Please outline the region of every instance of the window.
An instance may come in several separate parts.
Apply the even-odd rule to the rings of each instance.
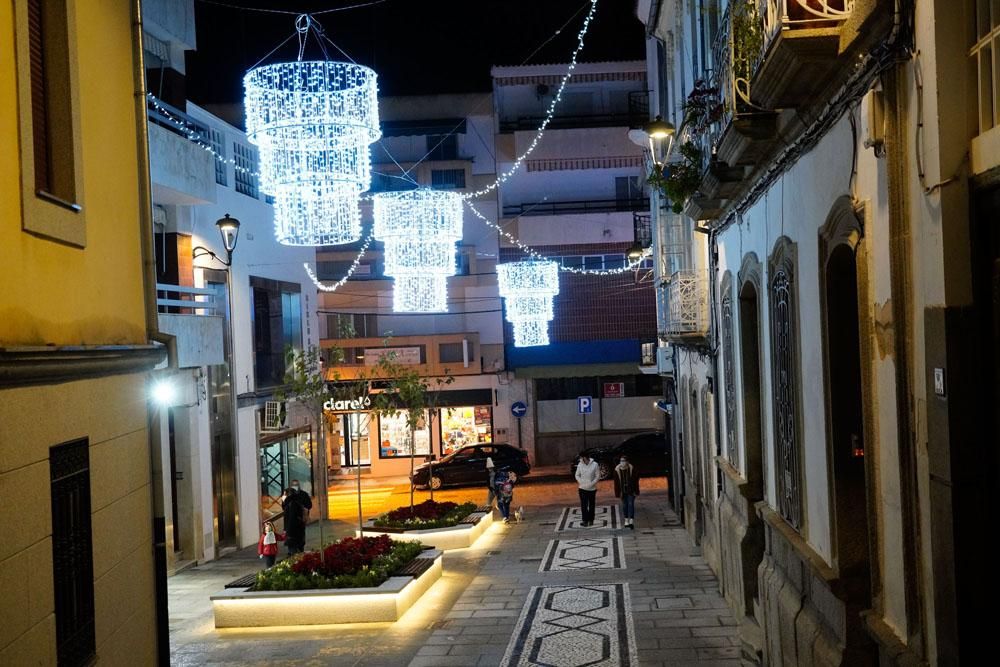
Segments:
[[[446,170],[431,170],[431,187],[434,189],[461,189],[466,187],[465,169],[448,169]]]
[[[590,270],[599,271],[603,269],[603,255],[596,255],[594,256],[588,256],[584,257],[584,270]]]
[[[273,387],[284,384],[286,347],[302,349],[302,311],[298,284],[288,283],[251,276],[253,330],[254,334],[255,382],[258,389]]]
[[[561,257],[561,263],[563,267],[568,268],[583,269],[583,258],[578,255],[575,256],[567,256]]]
[[[68,204],[76,200],[75,160],[66,158],[74,154],[72,112],[72,96],[68,94],[70,87],[70,74],[67,7],[65,2],[46,2],[42,0],[29,0],[27,4],[30,65],[32,143],[34,155],[35,188],[37,192],[52,195]]]
[[[796,530],[802,527],[799,415],[797,353],[796,306],[793,277],[793,245],[784,236],[778,243],[770,267],[770,320],[772,355],[772,395],[774,418],[775,459],[778,511]]]
[[[733,308],[733,295],[732,274],[727,271],[723,279],[722,292],[722,334],[724,373],[723,379],[724,385],[727,458],[734,467],[738,469],[737,418],[737,413],[735,375],[735,368]]]
[[[371,175],[371,181],[370,192],[386,192],[411,190],[417,187],[413,182],[399,172],[393,173],[381,173],[373,172]]]
[[[455,342],[453,343],[441,343],[439,346],[439,361],[442,363],[460,363],[464,361],[464,347],[462,342]]]
[[[279,437],[269,439],[262,437],[259,448],[261,491],[261,512],[264,520],[269,520],[282,511],[279,498],[288,487],[293,479],[299,481],[301,489],[312,496],[313,492],[312,454],[313,448],[311,432],[308,428],[292,434],[283,434]]]
[[[408,416],[408,410],[400,410],[396,415],[379,417],[380,450],[380,458],[394,458],[416,456],[427,456],[431,454],[429,421],[426,410],[424,414],[423,427],[415,431],[415,446],[411,438],[411,432],[407,422]]]
[[[258,185],[258,160],[256,150],[249,146],[238,142],[234,142],[234,160],[235,188],[237,192],[255,198],[259,198]]]
[[[461,251],[461,250],[456,253],[456,271],[455,275],[469,275],[471,268],[471,251]]]
[[[215,178],[218,185],[226,186],[228,182],[227,177],[227,164],[225,160],[225,147],[222,132],[213,128],[209,128],[209,140],[211,147],[215,154]]]
[[[454,160],[458,159],[458,135],[454,133],[446,135],[427,135],[426,140],[427,160]]]
[[[377,315],[360,313],[337,313],[327,315],[327,338],[373,338],[378,336]]]
[[[970,53],[978,79],[979,133],[983,133],[997,125],[997,115],[1000,111],[997,104],[1000,91],[997,81],[996,53],[1000,53],[1000,2],[985,0],[977,0],[975,4],[975,32]]]
[[[86,439],[51,447],[49,455],[51,490],[53,573],[56,630],[57,660],[59,665],[87,665],[94,659],[96,649],[95,638],[93,559],[89,462],[89,443]]]
[[[440,422],[440,440],[442,457],[468,445],[492,442],[492,406],[478,406],[442,408]],[[480,453],[488,455],[483,452],[481,448]]]
[[[604,255],[603,258],[604,269],[607,270],[624,268],[626,261],[625,254],[613,254],[611,255]]]
[[[625,177],[615,177],[616,202],[620,205],[629,205],[633,202],[643,200],[643,193],[641,184],[638,176],[629,176]]]

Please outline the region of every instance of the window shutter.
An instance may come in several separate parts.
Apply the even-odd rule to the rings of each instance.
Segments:
[[[28,0],[28,24],[30,61],[31,107],[36,190],[50,191],[49,163],[48,108],[45,87],[45,66],[43,36],[42,0]]]

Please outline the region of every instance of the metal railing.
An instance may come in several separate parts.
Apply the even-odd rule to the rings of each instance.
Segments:
[[[221,305],[216,302],[216,292],[211,289],[156,283],[158,312],[195,315],[217,315]]]
[[[547,125],[548,129],[593,128],[608,127],[633,127],[633,123],[644,123],[648,121],[648,107],[644,116],[627,112],[608,114],[558,115],[554,116]],[[523,116],[513,119],[501,120],[499,124],[501,134],[518,131],[535,131],[546,118],[542,116]]]
[[[709,328],[709,290],[708,272],[704,270],[676,271],[671,277],[668,289],[668,308],[665,332],[668,337],[694,337],[707,335]]]
[[[536,202],[507,205],[503,206],[503,216],[511,216],[553,215],[579,213],[618,212],[631,212],[649,210],[649,198],[632,198],[630,199],[618,199],[558,202]]]
[[[209,127],[193,118],[184,112],[160,100],[147,99],[147,113],[149,121],[169,131],[191,140],[203,142],[204,144],[211,145],[211,137]]]
[[[757,9],[763,32],[763,40],[761,58],[774,40],[783,29],[790,29],[810,27],[827,27],[838,24],[849,18],[854,8],[855,0],[757,0]]]
[[[647,212],[643,213],[637,212],[633,212],[634,241],[639,246],[643,248],[648,248],[652,246],[652,237],[651,214]]]

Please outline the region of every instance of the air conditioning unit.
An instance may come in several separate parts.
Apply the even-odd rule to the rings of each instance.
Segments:
[[[281,401],[267,401],[265,404],[262,427],[261,430],[267,432],[280,431],[286,428],[287,411],[286,410],[285,402]]]

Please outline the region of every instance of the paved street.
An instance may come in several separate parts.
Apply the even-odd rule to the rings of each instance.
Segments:
[[[445,575],[398,623],[243,630],[215,630],[208,597],[224,584],[260,566],[251,549],[184,571],[169,580],[172,657],[174,665],[326,665],[403,666],[578,664],[625,665],[738,665],[734,623],[718,591],[715,579],[667,507],[665,487],[647,484],[638,504],[635,531],[622,527],[609,483],[604,483],[598,495],[599,512],[595,528],[579,528],[574,520],[575,485],[567,481],[524,485],[517,490],[515,505],[524,505],[524,523],[493,526],[473,548],[445,554]],[[348,521],[328,521],[328,535],[341,536],[352,530]],[[434,494],[449,499],[478,498],[479,488]]]

